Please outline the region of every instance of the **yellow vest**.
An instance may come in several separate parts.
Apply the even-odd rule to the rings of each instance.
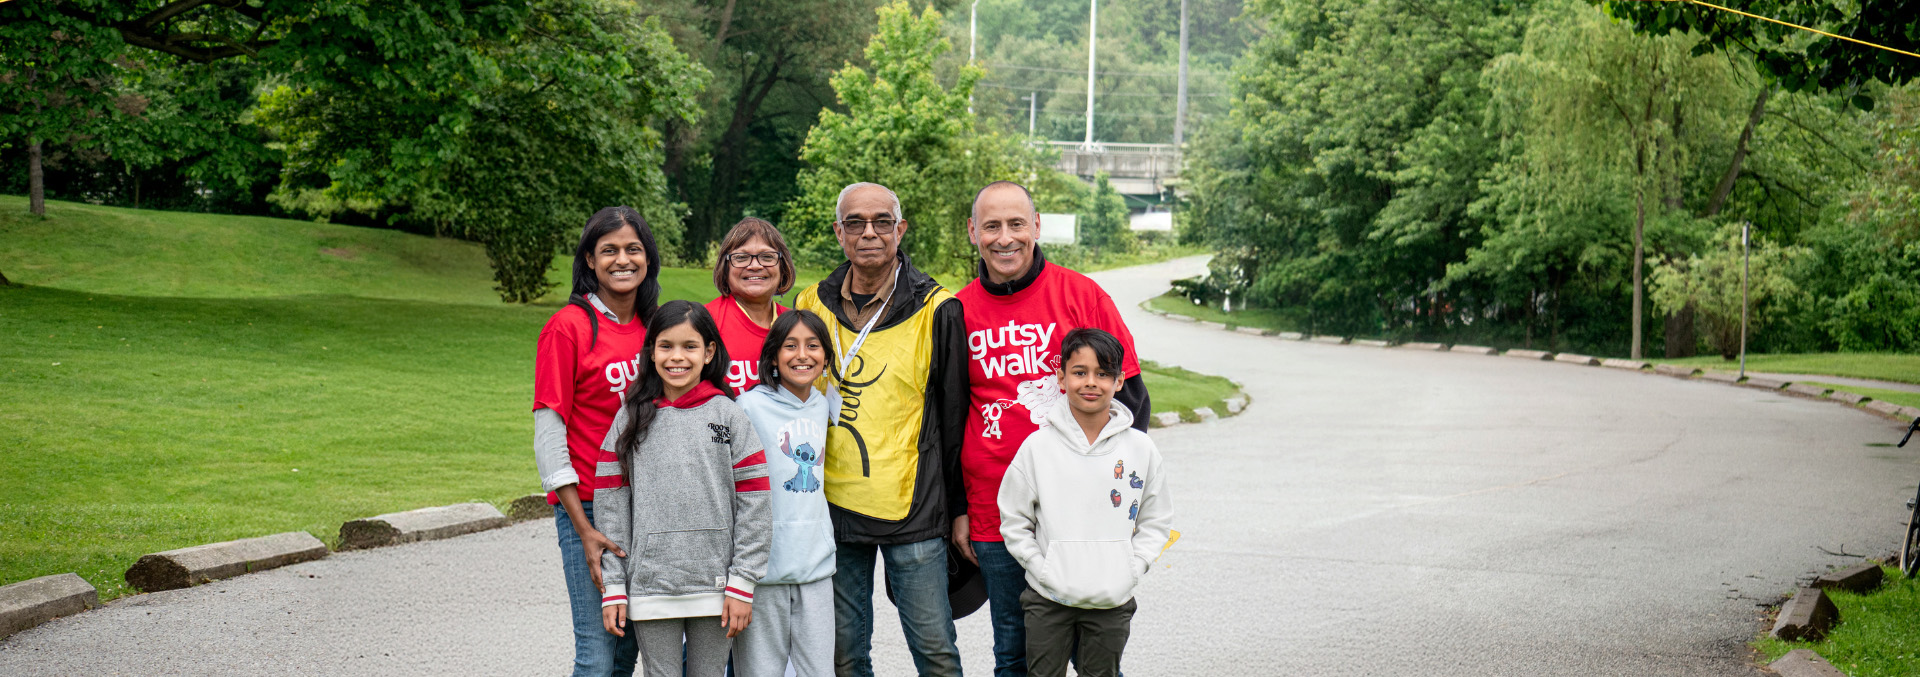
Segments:
[[[931,372],[933,323],[938,305],[954,295],[937,286],[926,295],[918,312],[895,326],[873,329],[849,364],[839,365],[839,373],[823,375],[820,386],[833,385],[843,400],[839,419],[828,431],[824,471],[826,499],[842,509],[880,520],[897,521],[906,518],[912,505],[919,460],[919,441]],[[817,283],[798,294],[793,308],[809,310],[820,316],[829,328],[828,348],[838,357],[857,339],[858,329],[844,326],[833,311],[821,302]]]

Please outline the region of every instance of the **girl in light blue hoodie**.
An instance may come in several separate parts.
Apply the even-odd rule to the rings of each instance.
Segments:
[[[741,677],[780,677],[791,662],[798,677],[829,677],[834,674],[835,625],[832,577],[835,571],[835,542],[824,491],[823,470],[827,429],[838,414],[838,395],[822,392],[811,385],[823,374],[833,373],[833,354],[824,344],[828,328],[817,315],[804,309],[784,313],[772,324],[761,351],[759,369],[763,383],[737,397],[766,448],[767,467],[771,484],[772,544],[767,572],[756,587],[753,622],[737,637],[733,647],[734,668]]]

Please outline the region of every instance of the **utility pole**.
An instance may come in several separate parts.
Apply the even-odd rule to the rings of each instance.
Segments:
[[[1174,125],[1174,150],[1176,155],[1180,154],[1184,143],[1184,121],[1188,107],[1188,0],[1181,0],[1179,39],[1179,54],[1176,115]]]
[[[968,65],[976,63],[977,47],[977,8],[980,0],[973,0],[971,5],[970,16],[969,56]],[[969,115],[973,115],[973,94],[970,89],[968,111]]]
[[[1037,92],[1034,92],[1018,98],[1029,100],[1029,137],[1034,136],[1036,128]]]
[[[1083,144],[1086,149],[1091,151],[1094,144],[1095,64],[1097,37],[1097,0],[1090,0],[1089,45],[1089,54],[1087,78],[1087,102],[1085,132]]]

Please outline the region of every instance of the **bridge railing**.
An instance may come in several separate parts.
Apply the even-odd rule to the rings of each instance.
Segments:
[[[1177,177],[1180,158],[1178,150],[1171,144],[1117,143],[1097,143],[1090,146],[1080,142],[1047,141],[1048,145],[1059,152],[1058,170],[1086,178],[1091,178],[1101,171],[1106,171],[1114,179],[1144,179],[1156,182]]]

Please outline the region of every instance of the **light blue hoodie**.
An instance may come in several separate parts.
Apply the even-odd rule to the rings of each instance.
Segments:
[[[837,414],[838,400],[815,389],[804,403],[782,386],[762,384],[737,397],[737,404],[748,414],[765,448],[768,474],[771,484],[772,544],[767,573],[759,580],[760,585],[812,583],[835,574],[835,540],[824,491],[823,466],[828,425]]]

